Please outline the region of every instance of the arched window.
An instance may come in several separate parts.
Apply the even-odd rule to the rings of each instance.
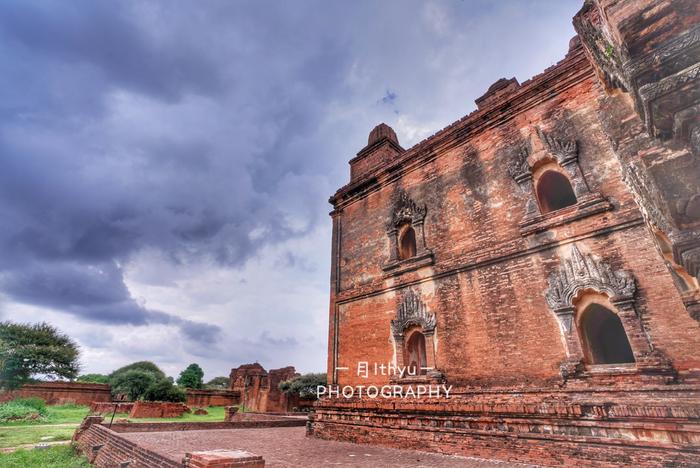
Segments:
[[[567,177],[559,172],[552,170],[546,170],[539,178],[537,182],[537,196],[542,214],[576,204],[577,200],[571,185]]]
[[[415,331],[410,336],[405,347],[405,362],[408,367],[408,373],[412,375],[422,375],[426,374],[427,361],[426,354],[426,343],[425,336],[419,331]]]
[[[634,363],[635,361],[631,347],[621,321],[617,314],[602,305],[596,303],[592,303],[586,307],[581,316],[580,329],[587,359],[592,364],[603,364]]]
[[[417,251],[416,246],[416,238],[415,231],[412,226],[406,225],[400,230],[399,239],[399,259],[404,260],[415,256]]]

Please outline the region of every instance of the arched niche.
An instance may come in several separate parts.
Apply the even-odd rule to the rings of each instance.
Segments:
[[[427,372],[428,362],[427,364],[426,338],[420,328],[415,328],[406,332],[406,336],[404,350],[404,362],[408,369],[408,375],[425,375]]]
[[[614,306],[606,295],[587,291],[575,301],[577,327],[582,345],[584,357],[587,364],[599,365],[604,364],[626,364],[635,362],[634,355],[623,324]]]
[[[636,281],[629,271],[614,269],[608,264],[592,254],[584,254],[573,244],[569,257],[562,260],[559,268],[551,274],[548,281],[549,285],[545,295],[548,306],[555,314],[559,321],[567,358],[561,365],[562,376],[566,379],[581,373],[581,364],[596,364],[601,354],[591,349],[591,339],[596,332],[601,330],[599,320],[607,320],[607,326],[617,327],[618,322],[606,312],[613,313],[619,320],[631,350],[636,370],[668,373],[673,372],[670,362],[659,350],[655,349],[648,334],[645,330],[635,305]],[[623,342],[621,331],[617,328],[615,332],[603,333],[603,337],[613,335]],[[596,336],[594,345],[600,344],[600,336]],[[625,361],[633,362],[626,357]]]
[[[571,184],[567,176],[556,170],[549,169],[544,171],[537,179],[536,184],[536,195],[541,214],[547,213],[577,204],[577,199]]]
[[[398,237],[399,237],[398,247],[399,249],[398,256],[400,260],[403,260],[411,258],[415,256],[417,252],[416,236],[415,229],[409,224],[404,224],[399,229]]]
[[[382,269],[389,275],[396,275],[412,270],[433,264],[434,257],[432,251],[426,245],[424,226],[427,210],[427,205],[415,203],[403,190],[399,189],[396,194],[386,227],[389,244],[389,255],[388,262],[383,265]]]
[[[400,303],[398,305],[395,318],[391,322],[391,330],[396,347],[396,362],[397,368],[404,368],[408,366],[414,366],[416,370],[409,373],[412,375],[442,378],[441,374],[436,369],[434,336],[436,324],[436,316],[430,312],[416,291],[409,288],[403,292]]]

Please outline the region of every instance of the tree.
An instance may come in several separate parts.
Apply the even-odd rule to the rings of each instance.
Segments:
[[[0,388],[16,388],[29,381],[33,375],[42,375],[54,378],[74,379],[79,371],[79,347],[72,339],[54,327],[44,322],[36,324],[20,324],[7,321],[0,323]]]
[[[228,389],[230,385],[230,377],[220,376],[212,379],[206,383],[205,387],[211,389]]]
[[[170,379],[162,379],[150,385],[144,393],[142,398],[147,401],[185,402],[187,399],[186,391],[181,388],[175,387]]]
[[[201,389],[203,386],[203,377],[204,373],[201,367],[198,364],[194,363],[189,365],[186,369],[181,372],[176,382],[181,386],[188,388],[197,389]]]
[[[165,379],[156,379],[152,373],[142,370],[136,369],[132,369],[120,373],[110,380],[113,394],[125,394],[131,401],[135,401],[141,398],[149,387],[160,380],[167,380]]]
[[[156,380],[167,378],[165,374],[157,365],[152,362],[148,361],[138,361],[122,367],[112,372],[109,376],[110,382],[120,374],[133,370],[137,370],[146,372],[151,373]]]
[[[309,373],[281,382],[279,385],[280,390],[285,393],[298,395],[300,398],[309,399],[317,397],[317,386],[325,386],[327,382],[327,375],[324,373]]]
[[[106,384],[109,383],[109,376],[102,374],[92,373],[90,374],[85,374],[81,375],[77,378],[77,382]]]

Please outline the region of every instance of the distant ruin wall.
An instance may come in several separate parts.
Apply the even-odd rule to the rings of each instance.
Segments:
[[[240,400],[240,392],[231,390],[203,390],[187,389],[187,405],[191,407],[213,407],[237,405]]]
[[[168,418],[179,417],[191,410],[184,403],[164,402],[137,401],[134,404],[129,415],[130,418]]]
[[[134,402],[92,402],[90,406],[90,411],[93,413],[101,414],[114,412],[116,406],[116,413],[130,413],[134,405]]]
[[[111,401],[111,387],[106,384],[83,383],[77,382],[40,382],[42,383],[27,384],[16,390],[0,393],[0,402],[4,402],[12,400],[16,398],[40,398],[50,405],[76,404],[83,405],[90,405],[94,402],[107,402]]]
[[[279,388],[280,382],[299,376],[293,366],[267,371],[258,363],[243,365],[231,371],[231,389],[239,392],[240,396],[239,404],[249,411],[256,412],[270,412],[285,413],[300,405],[298,398],[284,393]]]

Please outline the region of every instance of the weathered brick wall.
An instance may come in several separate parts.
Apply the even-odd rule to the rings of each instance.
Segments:
[[[91,412],[100,414],[105,413],[111,413],[115,411],[115,407],[117,413],[128,413],[132,411],[134,404],[133,402],[92,402],[90,406]]]
[[[111,393],[110,386],[105,384],[98,384],[74,382],[43,382],[34,384],[26,384],[17,390],[0,393],[0,401],[8,401],[17,398],[29,398],[34,397],[43,399],[47,404],[52,405],[74,404],[89,405],[93,402],[107,402],[111,401]]]
[[[226,390],[201,390],[187,389],[187,405],[191,407],[229,406],[239,404],[240,394],[238,391]]]
[[[164,402],[137,401],[134,404],[129,414],[129,418],[165,418],[180,417],[186,412],[190,412],[190,409],[184,403]]]
[[[147,450],[120,436],[115,432],[99,424],[92,424],[80,434],[76,441],[78,450],[84,454],[93,465],[99,468],[106,467],[118,467],[127,461],[130,468],[150,468],[154,467],[169,468],[178,468],[182,466],[181,462],[171,460],[151,451]]]
[[[658,430],[650,430],[645,422],[628,420],[620,423],[618,414],[609,419],[598,414],[586,414],[581,411],[609,410],[608,406],[583,408],[562,405],[557,408],[558,414],[538,414],[534,408],[512,404],[510,410],[501,412],[483,406],[451,407],[448,414],[443,406],[426,406],[413,403],[412,408],[405,411],[386,405],[380,408],[362,405],[354,409],[345,410],[334,407],[332,412],[318,411],[313,426],[313,437],[420,450],[550,466],[650,466],[696,466],[700,456],[697,432],[697,414],[692,419],[669,418],[667,427],[657,426]],[[695,421],[694,428],[683,427],[682,422]],[[658,414],[666,413],[664,408]]]
[[[261,417],[241,420],[214,422],[155,422],[143,423],[139,422],[123,423],[114,423],[110,426],[112,430],[119,433],[134,432],[160,432],[200,430],[229,429],[243,429],[277,427],[298,427],[306,425],[306,419],[266,415],[268,417]]]
[[[700,82],[698,45],[700,34],[700,3],[694,0],[592,0],[586,2],[574,18],[574,25],[580,36],[588,57],[607,92],[599,116],[620,160],[627,181],[649,225],[664,238],[663,243],[668,245],[667,257],[694,285],[685,285],[686,281],[679,281],[679,289],[689,315],[700,322],[700,294],[697,283],[700,279],[700,197],[700,122],[697,109],[700,104]]]
[[[700,355],[688,351],[700,346],[697,324],[688,316],[670,275],[621,176],[620,167],[598,119],[598,104],[604,94],[582,53],[577,52],[564,61],[581,68],[577,79],[564,91],[512,117],[508,123],[473,134],[468,141],[441,153],[415,170],[405,173],[397,182],[382,184],[373,192],[344,207],[338,217],[342,227],[339,257],[340,289],[335,300],[338,305],[338,367],[355,367],[358,360],[390,362],[394,353],[389,324],[395,313],[402,285],[414,284],[437,319],[437,365],[453,382],[471,384],[543,383],[558,377],[558,364],[566,357],[557,320],[545,302],[548,275],[556,269],[575,241],[579,247],[602,257],[615,268],[629,270],[638,280],[637,306],[657,347],[670,357],[680,372],[700,367]],[[524,214],[524,196],[507,172],[508,149],[535,125],[550,129],[564,127],[579,143],[579,163],[591,190],[609,198],[615,209],[556,227],[536,236],[522,237],[518,225]],[[395,193],[400,188],[428,208],[425,224],[425,240],[437,259],[433,266],[386,279],[382,268],[390,254],[386,225]],[[339,383],[360,384],[360,380],[346,372],[339,376]]]
[[[293,366],[266,371],[259,363],[241,365],[231,371],[231,389],[240,393],[239,403],[248,410],[256,412],[287,412],[299,405],[299,398],[291,397],[279,390],[279,384],[283,381],[298,376]]]
[[[650,227],[683,209],[683,221],[667,235],[692,276],[699,265],[687,235],[700,189],[694,164],[685,164],[692,153],[677,142],[651,137],[633,98],[607,85],[610,69],[601,74],[592,61],[605,68],[605,59],[588,51],[598,36],[586,29],[586,51],[575,37],[566,58],[520,86],[515,80],[501,80],[479,99],[478,110],[361,176],[356,176],[334,195],[328,374],[331,381],[350,386],[390,383],[389,376],[357,376],[358,362],[393,364],[404,354],[392,325],[402,307],[410,307],[415,327],[417,306],[401,304],[410,288],[436,324],[429,327],[428,354],[456,395],[457,401],[325,401],[317,406],[312,431],[316,436],[548,464],[638,464],[649,466],[697,461],[700,365],[697,292],[680,292]],[[640,58],[646,42],[634,40],[634,34],[646,34],[649,46],[697,23],[677,22],[674,15],[681,10],[700,11],[697,1],[591,0],[582,11],[597,5]],[[625,366],[595,366],[575,347],[582,346],[579,300],[595,291],[613,301],[630,343],[634,342],[635,362]],[[538,208],[533,187],[548,163],[556,158],[562,170],[562,154],[577,155],[576,164],[566,169],[580,203],[548,214]],[[546,297],[558,282],[575,283],[587,268],[618,278],[634,278],[627,291],[606,292],[589,282],[563,305]],[[391,256],[398,218],[411,221],[428,250],[405,262]],[[648,187],[664,192],[667,206],[649,204],[644,192]],[[651,175],[638,176],[633,165],[643,157]],[[698,93],[681,87],[672,91],[693,101]],[[684,41],[697,51],[697,38],[691,34]],[[677,108],[659,113],[658,126]],[[634,19],[631,10],[644,12],[644,19]],[[687,67],[690,54],[677,63]],[[660,103],[670,108],[680,100]],[[638,20],[653,29],[632,24]],[[407,198],[415,205],[399,204]]]

